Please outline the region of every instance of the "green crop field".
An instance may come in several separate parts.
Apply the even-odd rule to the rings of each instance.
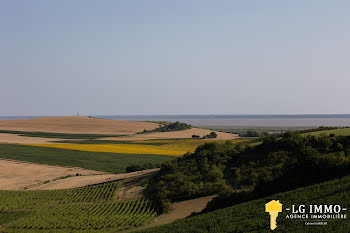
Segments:
[[[283,212],[278,215],[276,232],[349,232],[350,226],[350,221],[347,219],[342,219],[320,220],[323,221],[328,221],[328,225],[318,226],[305,226],[305,220],[290,219],[286,219],[286,215],[292,212],[284,210],[292,205],[299,205],[303,204],[307,206],[311,204],[320,205],[326,204],[330,205],[334,205],[338,204],[345,208],[350,206],[350,177],[344,177],[344,178],[302,188],[292,191],[277,194],[264,198],[236,205],[222,209],[181,220],[165,225],[156,227],[136,232],[141,233],[161,233],[165,232],[170,233],[185,233],[189,232],[194,233],[212,233],[257,232],[272,232],[269,228],[269,214],[265,212],[265,203],[272,200],[279,200],[283,205]],[[348,211],[342,212],[346,214]]]
[[[124,173],[127,167],[137,165],[142,166],[146,164],[160,164],[175,158],[171,156],[161,155],[133,154],[109,153],[105,152],[98,152],[80,151],[56,148],[38,147],[34,146],[11,144],[0,144],[0,158],[3,158],[50,165],[71,166],[115,173]]]
[[[48,232],[74,233],[83,232],[107,232],[124,230],[131,227],[135,227],[148,222],[152,220],[156,215],[150,203],[144,199],[140,199],[128,201],[116,201],[115,199],[117,190],[121,183],[113,181],[107,183],[72,189],[60,190],[34,191],[0,191],[0,232],[35,232],[39,233]]]
[[[343,136],[350,136],[350,128],[343,128],[341,129],[327,130],[314,132],[308,133],[305,134],[307,135],[318,136],[323,134],[328,135],[333,134]]]

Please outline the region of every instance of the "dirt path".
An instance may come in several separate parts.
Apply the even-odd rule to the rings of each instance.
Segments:
[[[116,200],[129,200],[141,198],[143,197],[143,192],[146,187],[147,184],[150,177],[150,176],[146,174],[138,177],[134,177],[130,179],[125,179],[123,182],[123,186],[117,190],[116,196]]]
[[[209,196],[205,197],[199,198],[175,203],[171,204],[171,211],[167,214],[161,215],[155,219],[149,227],[159,225],[166,224],[174,221],[180,219],[182,219],[189,216],[191,213],[195,212],[199,212],[203,210],[206,206],[208,202],[212,200],[215,196]]]
[[[170,223],[177,220],[185,218],[191,215],[191,213],[196,212],[201,212],[206,206],[208,202],[212,200],[215,196],[216,195],[211,195],[213,196],[208,196],[194,199],[180,202],[174,203],[171,204],[171,210],[168,214],[164,214],[157,217],[149,224],[133,229],[129,229],[129,230],[123,232],[123,233],[136,231],[156,226]]]

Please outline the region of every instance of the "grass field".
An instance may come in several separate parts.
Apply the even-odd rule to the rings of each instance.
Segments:
[[[73,189],[45,191],[0,191],[0,197],[1,201],[0,206],[0,228],[1,232],[60,232],[64,233],[73,232],[106,232],[124,230],[131,227],[135,227],[151,221],[156,214],[148,201],[144,199],[140,199],[128,201],[116,201],[116,192],[120,185],[120,182],[110,182],[102,184]]]
[[[279,200],[283,205],[283,212],[278,214],[276,232],[349,232],[350,226],[350,221],[347,219],[342,219],[318,220],[328,222],[327,226],[305,226],[305,220],[301,219],[286,219],[286,215],[292,212],[285,210],[293,205],[299,205],[303,204],[307,206],[311,204],[320,205],[326,204],[331,205],[340,205],[345,208],[350,207],[350,177],[344,177],[344,178],[298,189],[293,191],[277,194],[264,198],[236,205],[226,208],[203,214],[182,220],[177,221],[169,224],[140,231],[137,233],[161,233],[165,232],[170,233],[184,233],[188,232],[195,233],[211,233],[260,232],[272,232],[269,228],[269,214],[265,212],[265,203],[272,200]],[[342,211],[344,215],[348,211]],[[310,222],[315,220],[310,219]]]
[[[328,130],[320,131],[308,133],[306,135],[318,136],[323,134],[328,135],[332,134],[344,136],[350,136],[350,128],[342,128],[344,129],[340,129]]]
[[[31,144],[31,146],[45,147],[66,149],[79,151],[102,152],[118,153],[127,154],[136,154],[161,155],[176,156],[180,156],[188,152],[192,152],[200,145],[209,141],[198,139],[185,139],[181,140],[157,140],[137,141],[108,144],[104,141],[100,144],[96,144],[99,140],[95,140],[93,144],[81,144],[83,143],[75,144],[64,143],[56,144]],[[247,141],[247,139],[236,139],[231,142],[237,143]],[[226,141],[217,140],[216,142],[222,143]]]
[[[202,126],[202,128],[210,130],[214,130],[224,132],[239,134],[243,132],[251,131],[264,132],[272,133],[276,134],[288,131],[293,131],[309,129],[315,128],[317,127],[311,127],[303,126],[305,127],[299,126],[301,127],[291,126],[212,126],[208,125],[210,126]]]
[[[0,158],[10,159],[30,162],[42,164],[79,167],[93,170],[110,172],[115,173],[124,173],[126,168],[127,167],[133,165],[158,164],[168,161],[175,158],[170,156],[162,155],[135,154],[129,153],[126,154],[120,153],[93,152],[72,150],[63,149],[23,145],[11,144],[0,144]]]

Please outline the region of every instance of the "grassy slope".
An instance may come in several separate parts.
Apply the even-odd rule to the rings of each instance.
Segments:
[[[162,155],[154,155],[124,154],[100,152],[95,152],[77,151],[64,149],[41,147],[21,145],[11,144],[0,144],[0,158],[11,159],[43,164],[79,167],[83,168],[116,173],[121,173],[125,172],[125,168],[132,165],[142,165],[150,163],[159,164],[175,158],[173,157]]]
[[[276,194],[272,196],[248,202],[196,216],[169,224],[152,228],[137,232],[152,233],[159,233],[168,232],[166,233],[183,232],[202,233],[209,232],[213,233],[236,232],[271,232],[269,228],[269,214],[265,213],[264,204],[273,199],[278,200],[283,204],[283,212],[278,215],[277,222],[277,228],[274,232],[347,232],[350,228],[350,222],[348,219],[342,220],[328,220],[328,226],[305,226],[305,221],[292,219],[285,219],[286,215],[291,213],[284,208],[290,208],[292,204],[298,205],[303,203],[307,206],[310,204],[338,204],[347,209],[350,205],[350,177],[344,177],[344,178],[298,189],[293,191]],[[342,213],[348,213],[343,211]]]
[[[262,132],[281,133],[281,131],[285,132],[286,131],[293,131],[309,129],[316,128],[314,127],[304,127],[284,126],[274,126],[276,127],[270,126],[221,126],[213,126],[207,125],[209,126],[201,126],[201,128],[218,131],[232,133],[239,134],[243,132],[252,131]]]
[[[327,130],[308,133],[306,135],[318,136],[322,134],[328,135],[332,134],[344,136],[349,136],[350,134],[350,128],[344,128],[342,129]]]

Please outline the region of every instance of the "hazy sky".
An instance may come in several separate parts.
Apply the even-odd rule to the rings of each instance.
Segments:
[[[21,0],[0,0],[0,115],[72,115],[78,112],[86,115],[109,114],[286,114],[349,113],[350,83],[350,1],[294,0],[286,1],[214,0],[210,1],[200,0],[115,0],[111,1],[65,0]]]

